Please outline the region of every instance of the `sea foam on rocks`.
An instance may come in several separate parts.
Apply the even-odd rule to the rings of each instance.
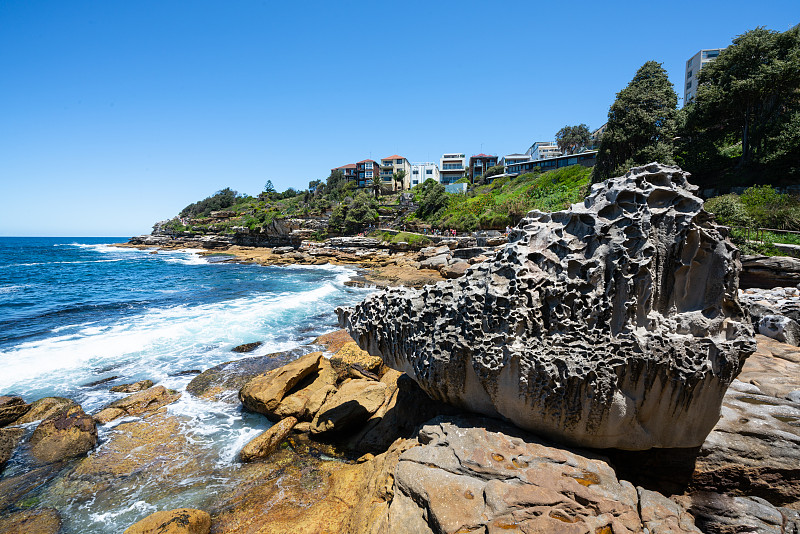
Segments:
[[[530,212],[510,235],[509,242],[493,258],[470,268],[464,277],[419,289],[392,288],[372,295],[353,308],[338,308],[339,320],[363,349],[381,357],[387,365],[410,375],[432,397],[472,411],[509,420],[520,427],[572,445],[638,450],[659,447],[699,447],[719,418],[722,396],[756,346],[751,325],[737,298],[739,253],[728,240],[725,228],[715,224],[680,168],[652,163],[593,187],[585,202],[556,213]]]

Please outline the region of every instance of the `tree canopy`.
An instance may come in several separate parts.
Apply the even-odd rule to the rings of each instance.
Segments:
[[[180,213],[180,217],[202,217],[207,216],[213,211],[223,210],[234,205],[242,196],[238,192],[228,188],[224,188],[213,195],[202,200],[188,205]]]
[[[774,181],[781,175],[800,175],[800,30],[796,28],[785,32],[777,32],[757,27],[734,39],[732,45],[722,51],[714,61],[705,65],[698,75],[698,88],[695,100],[687,106],[686,126],[682,135],[682,164],[696,175],[705,176],[758,175]]]
[[[677,109],[677,96],[661,64],[654,61],[647,61],[638,71],[628,86],[618,93],[615,101],[609,110],[607,128],[602,137],[593,176],[593,181],[601,181],[626,172],[631,167],[655,161],[663,163],[673,163],[674,140],[679,124],[679,113]]]
[[[582,123],[576,126],[565,126],[556,133],[556,142],[560,150],[569,154],[572,154],[589,144],[591,133],[587,125]]]

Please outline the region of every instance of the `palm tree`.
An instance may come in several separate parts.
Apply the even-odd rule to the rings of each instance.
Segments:
[[[402,190],[404,185],[404,180],[406,176],[406,171],[402,169],[393,174],[393,178],[395,190]]]

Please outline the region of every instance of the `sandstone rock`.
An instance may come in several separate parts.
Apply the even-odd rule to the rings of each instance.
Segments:
[[[234,403],[239,401],[238,396],[239,392],[246,383],[255,377],[290,362],[304,353],[306,349],[300,349],[260,356],[250,357],[223,363],[204,371],[194,378],[187,386],[187,392],[194,396],[210,400]]]
[[[12,513],[6,516],[0,518],[0,531],[4,534],[59,534],[61,527],[61,519],[56,509],[49,508],[38,510],[31,510]]]
[[[450,258],[450,254],[441,254],[425,259],[420,262],[420,268],[425,269],[429,269],[438,270],[444,267],[448,264]]]
[[[149,380],[143,380],[138,382],[129,384],[124,384],[112,387],[110,389],[111,392],[128,393],[133,393],[145,390],[150,388],[154,385],[153,381]]]
[[[290,416],[283,419],[249,442],[245,446],[240,452],[239,457],[241,462],[249,462],[258,460],[266,457],[273,453],[281,443],[289,434],[298,421],[295,417]]]
[[[488,257],[484,255],[480,255],[469,259],[468,262],[471,265],[477,264],[487,260],[489,258]]]
[[[318,363],[318,369],[307,377],[292,389],[291,393],[285,396],[274,412],[275,417],[282,418],[291,416],[304,421],[311,421],[330,394],[336,390],[337,374],[327,359],[321,358]]]
[[[745,288],[770,288],[786,286],[797,286],[800,282],[800,259],[781,256],[743,256],[741,260],[742,264],[742,270],[740,274],[740,287]]]
[[[371,415],[385,402],[387,388],[384,383],[361,379],[347,381],[332,395],[324,403],[315,416],[311,426],[311,433],[316,434],[328,432],[342,432],[368,420]]]
[[[137,416],[147,412],[151,412],[159,409],[179,399],[182,394],[167,389],[163,386],[155,386],[150,388],[113,402],[95,415],[94,418],[99,424],[105,424],[120,417],[127,416]]]
[[[35,421],[42,420],[58,415],[74,407],[79,405],[70,399],[58,397],[47,397],[31,403],[29,411],[15,422],[16,425],[20,425],[30,423]]]
[[[79,406],[75,406],[56,416],[42,421],[35,430],[30,440],[31,452],[32,456],[44,463],[51,463],[82,455],[92,449],[97,441],[97,431],[94,420],[82,410]]]
[[[688,508],[690,513],[694,516],[696,525],[701,528],[703,532],[724,534],[735,533],[783,534],[800,532],[800,513],[796,510],[785,508],[777,508],[765,500],[757,497],[739,497],[713,493],[699,493],[687,498],[678,499]]]
[[[157,512],[150,515],[126,529],[123,534],[206,534],[210,533],[211,519],[209,514],[201,510],[183,508],[174,510]]]
[[[378,374],[383,363],[380,357],[373,356],[363,350],[354,342],[349,342],[342,346],[330,359],[331,366],[344,377],[349,376],[353,378],[363,378],[363,370],[373,374]],[[352,373],[355,370],[357,374]]]
[[[484,419],[438,418],[421,428],[418,439],[422,446],[411,448],[401,454],[395,472],[394,495],[388,510],[388,533],[490,532],[514,531],[552,533],[570,532],[657,533],[699,533],[690,516],[676,503],[618,479],[609,465],[602,460],[573,451],[553,448],[535,438],[510,427]]]
[[[305,355],[279,368],[258,376],[247,382],[241,390],[239,396],[241,401],[248,410],[272,416],[287,393],[309,375],[318,371],[322,353],[317,352]]]
[[[464,275],[467,270],[470,266],[469,262],[463,261],[456,261],[446,266],[441,269],[441,274],[447,279],[451,279],[458,278]]]
[[[5,428],[0,430],[0,474],[11,457],[24,432],[24,430],[20,428]]]
[[[21,397],[15,396],[7,396],[0,396],[0,427],[8,425],[14,422],[25,414],[30,409],[30,405],[25,403]]]
[[[354,341],[348,332],[344,329],[340,329],[320,336],[313,341],[313,344],[324,346],[326,350],[334,353],[341,349],[346,344]]]
[[[800,345],[800,325],[795,321],[787,317],[780,315],[766,315],[761,318],[759,325],[759,333],[785,343],[795,346]]]
[[[714,224],[679,168],[652,164],[593,187],[585,202],[553,214],[530,212],[494,259],[474,266],[464,277],[419,289],[395,288],[371,295],[355,308],[338,310],[340,321],[364,350],[381,357],[388,366],[410,374],[430,396],[479,413],[503,417],[524,428],[570,444],[637,450],[655,447],[691,447],[700,445],[716,422],[724,392],[755,348],[752,330],[737,299],[738,252],[726,238],[725,229]]]
[[[231,351],[239,353],[246,353],[251,352],[262,345],[263,342],[258,341],[256,342],[247,343],[234,347]]]

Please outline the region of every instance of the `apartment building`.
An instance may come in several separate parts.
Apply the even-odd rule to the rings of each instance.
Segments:
[[[684,106],[692,102],[696,95],[698,83],[697,82],[699,72],[708,63],[716,59],[724,48],[719,48],[715,49],[705,49],[698,52],[686,62],[684,96]]]
[[[362,188],[371,186],[374,180],[379,179],[380,166],[376,161],[368,159],[356,163],[356,183],[358,188]]]
[[[469,175],[471,183],[479,181],[487,169],[498,164],[498,157],[481,153],[481,154],[471,156],[469,160]]]
[[[467,160],[465,154],[461,153],[444,153],[440,160],[440,183],[445,184],[454,183],[465,176],[467,169]]]
[[[407,159],[398,155],[394,155],[381,159],[380,172],[380,178],[383,185],[388,188],[394,191],[399,190],[406,190],[410,188],[412,167]],[[394,184],[393,176],[401,170],[405,172],[405,176],[401,184]]]
[[[540,160],[553,158],[561,155],[561,151],[554,141],[545,141],[541,142],[534,142],[525,154],[529,155],[531,160]]]
[[[531,157],[527,154],[523,154],[515,153],[513,154],[509,154],[504,156],[500,159],[498,164],[505,167],[510,164],[519,163],[524,161],[528,161]]]
[[[331,174],[335,171],[341,171],[344,177],[348,181],[354,181],[356,178],[356,164],[349,164],[331,169]]]
[[[424,183],[428,179],[432,179],[437,182],[440,182],[440,171],[438,166],[436,163],[428,162],[416,163],[411,164],[410,183],[411,187]]]
[[[509,175],[514,176],[531,172],[537,168],[547,171],[573,165],[581,165],[587,167],[591,167],[596,163],[597,151],[592,150],[583,152],[578,154],[560,156],[538,160],[530,160],[507,165],[506,172]]]

